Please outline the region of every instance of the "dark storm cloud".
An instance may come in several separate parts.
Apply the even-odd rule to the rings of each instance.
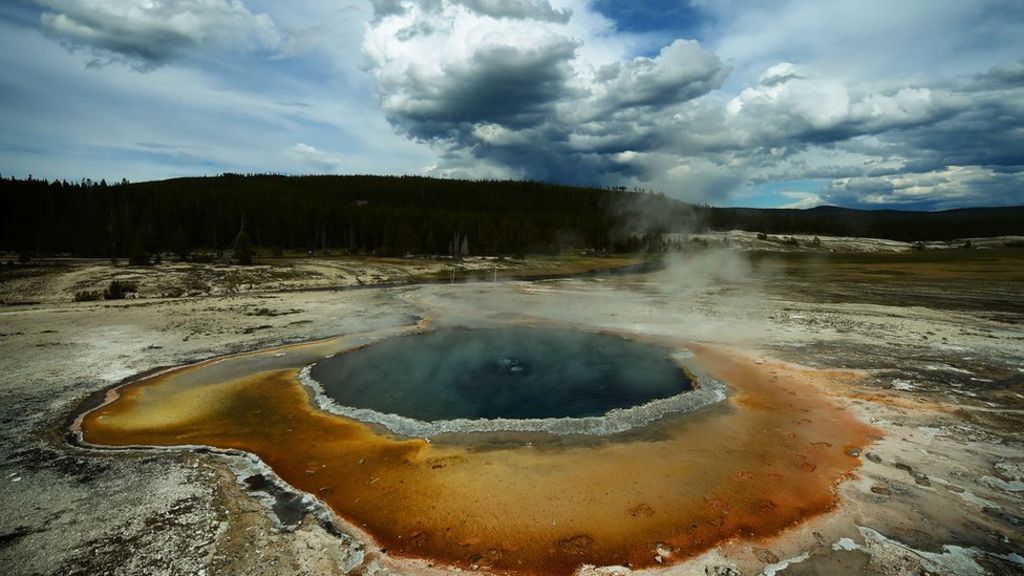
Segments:
[[[969,79],[937,81],[932,86],[906,87],[885,93],[870,93],[856,98],[843,93],[832,93],[833,107],[829,110],[827,90],[820,86],[796,87],[792,94],[780,90],[770,98],[758,98],[745,91],[748,101],[737,115],[736,125],[748,132],[748,143],[796,148],[812,145],[841,145],[862,137],[876,137],[889,146],[890,152],[898,152],[936,163],[928,169],[948,165],[1015,165],[1023,163],[1020,147],[1015,144],[1024,125],[1024,83],[1017,81],[1015,67],[1002,67]],[[762,84],[776,90],[787,83],[773,80]],[[801,105],[801,98],[814,97],[814,103]],[[829,89],[840,90],[838,84]]]
[[[860,133],[873,135],[891,149],[907,158],[905,169],[910,172],[927,172],[951,166],[982,166],[998,171],[1024,166],[1024,149],[1021,145],[1021,135],[1024,131],[1024,84],[1015,86],[1001,81],[996,89],[990,89],[993,85],[990,77],[980,77],[960,91],[946,93],[945,103],[912,122],[892,122],[879,125],[864,124]]]
[[[412,71],[396,89],[402,98],[386,108],[392,121],[410,135],[427,140],[454,138],[461,141],[481,123],[495,124],[512,129],[524,129],[536,126],[552,113],[553,106],[566,91],[566,81],[569,74],[568,62],[573,58],[575,46],[572,42],[564,41],[528,50],[508,46],[486,46],[474,53],[469,61],[447,66],[441,82],[434,78],[425,78]]]
[[[770,181],[776,176],[829,178],[880,177],[902,170],[922,174],[955,164],[985,166],[1020,164],[1013,142],[1020,113],[1006,102],[1012,99],[1014,69],[996,69],[957,87],[904,85],[877,92],[855,92],[847,83],[820,71],[789,64],[773,65],[725,109],[704,99],[721,86],[730,73],[719,57],[693,41],[675,40],[652,57],[639,57],[590,70],[579,58],[580,45],[555,28],[538,38],[513,25],[480,29],[480,21],[465,21],[458,9],[464,2],[438,0],[417,13],[395,11],[397,4],[379,8],[400,19],[370,30],[369,40],[382,44],[370,52],[388,119],[398,130],[443,149],[442,166],[450,175],[499,174],[578,183],[649,183],[660,188],[674,182],[687,197],[707,197],[715,186],[734,186],[743,181]],[[815,159],[813,150],[845,150],[834,159]],[[387,36],[386,29],[414,29],[422,32]],[[423,54],[422,46],[437,47],[436,53]],[[993,173],[988,169],[970,174],[972,178]],[[984,86],[998,81],[1001,92]]]
[[[409,74],[397,83],[405,97],[403,106],[388,106],[389,120],[403,131],[449,149],[444,162],[460,174],[472,174],[474,165],[510,169],[515,176],[586,184],[635,183],[661,188],[674,184],[689,199],[713,198],[716,189],[733,188],[744,182],[770,182],[779,179],[835,179],[824,199],[847,205],[896,205],[942,207],[986,200],[972,191],[1018,200],[1019,167],[1024,165],[1024,147],[1019,145],[1024,125],[1024,87],[1019,86],[1015,66],[997,67],[983,74],[897,87],[875,92],[860,92],[841,81],[787,64],[771,67],[758,84],[743,91],[724,110],[703,98],[722,85],[730,70],[715,55],[691,41],[676,41],[654,56],[602,67],[591,77],[581,77],[573,66],[574,50],[561,43],[529,54],[507,47],[481,46],[467,61],[448,66],[443,75],[425,79]]]
[[[1021,138],[1024,133],[1024,76],[1021,63],[1009,66],[997,68],[978,76],[961,91],[954,94],[958,96],[956,113],[938,122],[893,135],[893,140],[902,142],[909,148],[926,152],[934,167],[942,165],[978,165],[996,168],[1024,166],[1024,143]]]
[[[888,176],[839,179],[832,181],[823,195],[823,201],[832,204],[867,208],[896,207],[907,209],[938,210],[974,205],[1011,206],[1024,204],[1024,171],[1000,172],[976,166],[967,167],[953,166],[929,172],[918,173],[904,172]]]
[[[944,207],[970,202],[985,203],[990,194],[998,204],[1022,200],[1018,189],[1024,158],[1021,136],[1024,131],[1024,86],[1018,81],[1018,65],[996,67],[985,73],[956,78],[939,79],[880,92],[857,93],[843,83],[821,74],[800,73],[791,65],[780,65],[767,72],[758,85],[744,90],[729,106],[731,128],[741,136],[738,153],[745,149],[745,167],[754,173],[753,182],[823,178],[836,180],[822,195],[822,201],[858,206],[893,205]],[[808,162],[807,155],[819,155],[817,162]]]
[[[42,17],[41,23],[46,32],[71,48],[87,46],[100,52],[119,55],[144,67],[160,65],[177,57],[187,49],[196,45],[195,39],[186,34],[172,30],[156,30],[138,29],[127,26],[120,22],[111,22],[87,13],[74,15],[45,13]]]
[[[390,122],[400,131],[444,150],[443,173],[450,175],[493,174],[599,185],[606,176],[616,180],[647,178],[647,169],[636,154],[665,146],[667,141],[680,139],[667,127],[676,123],[671,118],[683,106],[717,89],[728,75],[728,68],[713,54],[694,41],[677,40],[652,57],[641,57],[590,71],[580,65],[578,41],[565,34],[532,26],[532,22],[481,24],[480,19],[468,19],[454,1],[448,1],[436,12],[396,13],[370,30],[367,54],[374,63],[383,105]],[[390,31],[423,28],[423,34],[392,34]],[[425,55],[423,46],[436,48]]]
[[[994,67],[983,73],[978,74],[974,76],[975,86],[982,88],[995,90],[1002,89],[1011,89],[1024,87],[1024,59],[1013,63]]]

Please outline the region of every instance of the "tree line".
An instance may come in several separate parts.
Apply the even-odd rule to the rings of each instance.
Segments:
[[[237,175],[236,174],[135,183],[77,182],[0,178],[0,249],[24,254],[124,258],[141,264],[164,252],[180,256],[229,252],[272,254],[296,251],[320,254],[360,254],[381,256],[558,253],[582,249],[620,253],[662,249],[662,233],[738,229],[768,233],[864,236],[913,241],[1024,233],[1024,208],[972,209],[937,212],[856,211],[830,207],[807,210],[762,210],[688,205],[657,194],[635,190],[570,187],[539,182],[446,180],[418,177]]]
[[[798,234],[879,238],[909,242],[924,241],[944,241],[975,237],[1024,235],[1024,207],[968,208],[931,212],[920,211],[874,210],[868,211],[825,206],[806,210],[782,209],[713,208],[703,212],[703,220],[707,228],[717,230],[736,229],[774,234]]]
[[[139,259],[169,251],[184,257],[192,252],[233,250],[240,240],[266,253],[293,251],[376,255],[380,256],[557,253],[575,249],[626,252],[642,249],[643,231],[629,228],[618,207],[638,193],[545,184],[538,182],[446,180],[417,177],[236,175],[228,174],[215,177],[186,178],[137,183],[76,182],[0,179],[0,198],[3,204],[0,249],[27,253]],[[687,211],[689,206],[665,200],[674,210]]]

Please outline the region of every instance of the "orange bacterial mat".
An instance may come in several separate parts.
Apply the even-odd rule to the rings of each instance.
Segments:
[[[563,437],[538,442],[475,440],[473,435],[426,440],[397,438],[362,423],[319,410],[298,379],[298,365],[322,356],[337,340],[230,357],[173,370],[123,386],[109,395],[107,403],[81,417],[79,424],[85,443],[110,446],[170,446],[203,445],[255,453],[287,483],[324,501],[343,520],[364,531],[391,557],[422,559],[437,565],[481,568],[500,573],[569,574],[583,564],[646,567],[685,559],[730,539],[766,537],[837,506],[834,485],[860,465],[852,450],[863,448],[875,432],[829,398],[828,387],[857,379],[855,374],[758,361],[724,348],[692,345],[698,366],[731,387],[730,400],[694,413],[669,417],[645,429],[611,437]]]

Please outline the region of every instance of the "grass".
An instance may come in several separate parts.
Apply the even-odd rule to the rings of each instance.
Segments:
[[[1024,282],[1024,250],[1012,249],[951,249],[942,250],[896,253],[835,254],[831,253],[753,253],[751,257],[758,274],[763,276],[780,275],[793,279],[822,282],[832,281],[873,283],[904,280],[921,281],[944,281],[961,283],[980,282]]]
[[[642,263],[646,259],[641,256],[624,255],[603,257],[570,255],[558,256],[532,256],[521,260],[508,259],[496,264],[494,268],[474,269],[461,268],[459,262],[453,262],[443,270],[423,276],[414,276],[409,279],[415,281],[445,281],[451,279],[451,269],[455,267],[455,281],[505,279],[513,278],[525,279],[586,274],[612,271]]]
[[[456,281],[473,279],[488,280],[494,278],[496,269],[498,279],[519,278],[531,278],[592,273],[614,270],[642,263],[646,258],[641,255],[587,256],[573,254],[565,255],[532,255],[521,259],[507,257],[493,261],[493,267],[486,262],[471,258],[465,262],[438,259],[385,257],[346,255],[329,256],[325,258],[285,253],[283,257],[257,259],[257,263],[277,267],[319,261],[367,266],[378,265],[410,269],[410,275],[404,279],[410,282],[431,282],[449,280],[454,266]],[[441,270],[428,273],[415,273],[412,269],[421,267],[425,264],[440,266]]]

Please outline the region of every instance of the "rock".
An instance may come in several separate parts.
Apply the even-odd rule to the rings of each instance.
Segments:
[[[1011,481],[1024,481],[1024,463],[1020,462],[1003,461],[994,465],[1000,475]]]
[[[871,492],[876,494],[888,496],[891,495],[891,491],[889,487],[885,485],[880,484],[876,484],[871,487]]]
[[[987,508],[983,508],[983,513],[992,517],[998,518],[1014,526],[1024,526],[1024,518],[1008,513],[997,508],[985,507]]]
[[[880,464],[882,460],[881,457],[876,454],[869,452],[865,454],[865,458],[877,464]]]
[[[779,557],[775,554],[769,550],[761,548],[757,548],[753,549],[754,555],[761,561],[769,564],[773,564],[779,562]]]
[[[930,486],[931,484],[930,480],[927,475],[920,472],[915,472],[912,467],[904,463],[897,462],[893,465],[898,469],[905,471],[912,476],[917,484],[923,486]]]
[[[704,572],[706,576],[742,576],[742,573],[737,569],[724,565],[716,565],[712,566],[705,566]]]
[[[996,477],[988,476],[983,476],[978,479],[978,482],[988,487],[1012,493],[1024,492],[1024,483],[1016,480],[1009,482]]]
[[[569,555],[578,556],[585,554],[593,544],[593,539],[587,535],[577,535],[557,542],[558,548],[564,553]]]

